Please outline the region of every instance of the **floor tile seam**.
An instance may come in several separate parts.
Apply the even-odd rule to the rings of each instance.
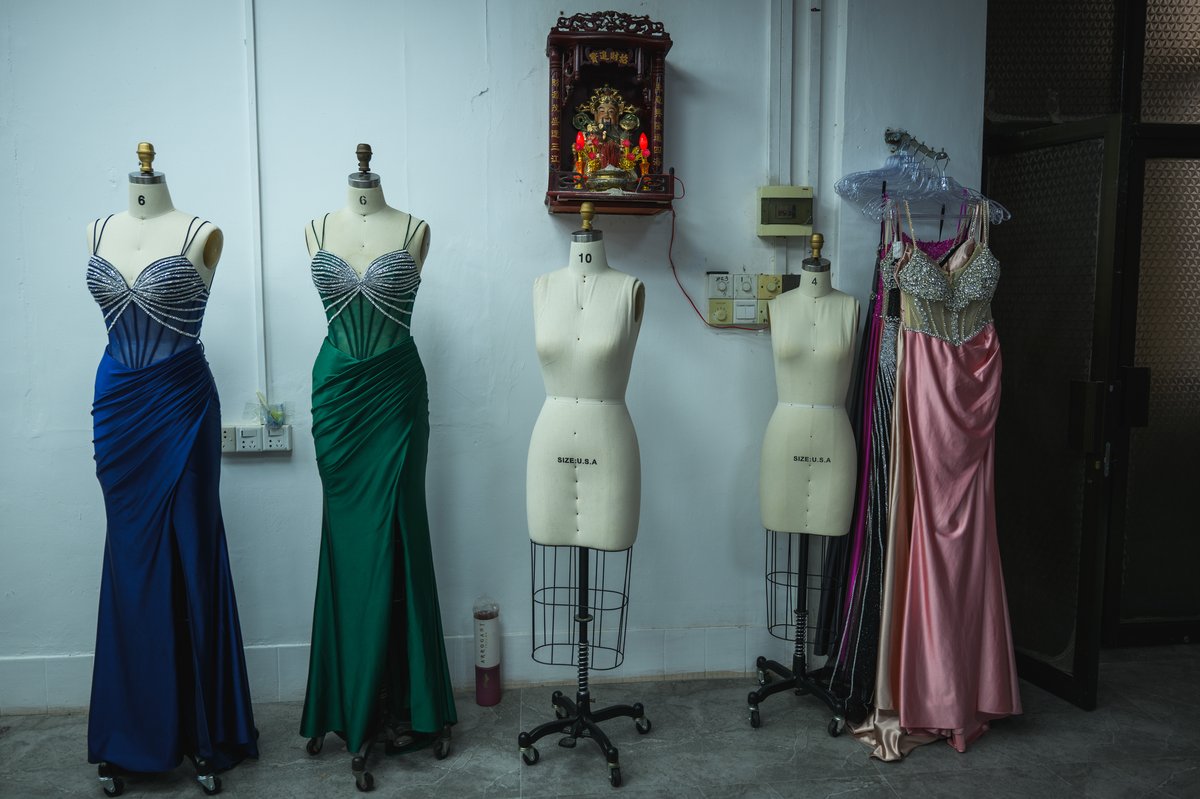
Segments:
[[[1154,785],[1154,789],[1160,791],[1167,793],[1172,796],[1179,796],[1174,791],[1167,787],[1169,782],[1182,774],[1195,771],[1200,767],[1196,766],[1191,766],[1175,772]]]
[[[893,786],[887,776],[881,773],[877,773],[876,776],[879,781],[891,794],[899,799],[901,799],[902,795],[894,785]]]
[[[990,771],[1001,772],[1005,774],[1010,774],[1015,770],[1011,768],[992,766],[985,766],[978,768],[960,768],[954,769],[891,774],[879,773],[880,777],[892,792],[898,796],[902,796],[893,780],[899,781],[906,778],[924,780],[930,777],[943,777],[949,775],[977,776],[984,772]],[[1026,775],[1030,774],[1030,765],[1042,771],[1042,779],[1048,777],[1068,788],[1072,787],[1069,781],[1044,764],[1027,764],[1023,764],[1019,773]]]

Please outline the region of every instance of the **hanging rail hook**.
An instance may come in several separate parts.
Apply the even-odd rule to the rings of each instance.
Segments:
[[[940,160],[948,160],[949,157],[944,148],[940,150],[935,150],[923,142],[919,141],[905,130],[899,129],[886,128],[884,134],[884,140],[892,152],[902,149],[912,148],[914,155],[919,155],[930,158],[936,162]]]

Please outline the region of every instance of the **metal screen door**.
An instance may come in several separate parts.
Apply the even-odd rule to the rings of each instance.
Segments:
[[[992,305],[1003,356],[1002,396],[996,434],[996,487],[997,527],[1020,675],[1081,706],[1094,708],[1097,687],[1108,487],[1105,453],[1104,390],[1110,371],[1114,230],[1120,119],[1113,117],[1089,122],[1065,124],[988,141],[985,165],[987,192],[1006,204],[1014,219],[992,230],[992,243],[1003,273]]]

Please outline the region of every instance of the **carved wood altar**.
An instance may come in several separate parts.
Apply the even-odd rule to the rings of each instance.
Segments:
[[[673,172],[663,173],[664,86],[665,56],[673,44],[662,24],[644,16],[608,11],[560,17],[548,35],[546,50],[550,67],[549,104],[549,180],[545,203],[551,213],[577,213],[582,201],[592,201],[598,214],[658,214],[670,208],[674,192]],[[608,124],[602,124],[601,115],[607,115]]]

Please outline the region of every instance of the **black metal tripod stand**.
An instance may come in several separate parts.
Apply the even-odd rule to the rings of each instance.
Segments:
[[[791,668],[760,655],[755,659],[759,689],[750,692],[747,700],[751,727],[758,728],[762,725],[759,704],[769,696],[792,689],[797,696],[813,695],[822,700],[834,714],[826,729],[831,736],[836,737],[844,730],[846,712],[843,700],[834,696],[826,686],[831,669],[825,668],[809,672],[807,664],[807,632],[809,624],[808,589],[809,536],[805,534],[794,534],[800,541],[795,553],[795,574],[798,589],[795,596],[793,650]],[[768,559],[773,545],[769,542]],[[772,572],[768,571],[768,579],[770,583]],[[770,535],[794,535],[773,533]],[[793,559],[789,552],[789,562]]]
[[[651,722],[644,714],[642,703],[615,705],[598,710],[592,710],[592,701],[588,686],[590,655],[588,627],[593,620],[588,597],[588,549],[580,546],[578,554],[578,605],[574,619],[578,626],[577,658],[578,668],[578,681],[576,697],[572,701],[560,691],[554,691],[551,698],[556,720],[544,723],[527,732],[520,732],[518,740],[522,759],[526,765],[534,765],[541,757],[534,743],[542,738],[556,732],[565,736],[558,743],[565,748],[574,748],[580,738],[591,738],[598,745],[608,764],[610,784],[614,787],[621,786],[621,775],[617,750],[599,725],[603,721],[618,717],[632,717],[638,734],[647,734],[651,728]]]

